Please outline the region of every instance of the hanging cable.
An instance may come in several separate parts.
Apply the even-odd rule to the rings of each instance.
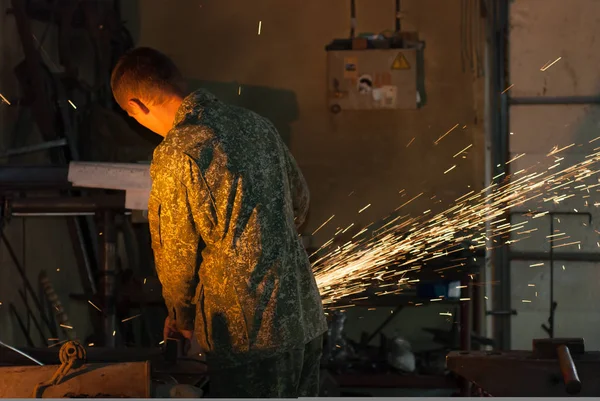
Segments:
[[[356,22],[356,2],[355,0],[351,0],[350,2],[351,8],[351,22],[350,20],[351,26],[350,33],[350,37],[352,40],[355,36]]]
[[[398,33],[401,31],[401,1],[399,0],[395,0],[395,32]]]

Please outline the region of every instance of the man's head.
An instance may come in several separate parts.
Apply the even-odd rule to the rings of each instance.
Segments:
[[[150,48],[142,47],[131,50],[121,57],[112,71],[111,86],[116,102],[130,115],[142,125],[161,136],[165,136],[171,128],[177,111],[185,95],[185,84],[180,72],[173,62],[166,56],[158,51]]]

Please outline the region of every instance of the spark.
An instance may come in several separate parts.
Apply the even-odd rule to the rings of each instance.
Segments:
[[[507,165],[511,163],[516,160],[517,160],[522,157],[525,156],[525,153],[521,154],[516,156],[512,159],[505,163],[507,164]]]
[[[123,319],[121,322],[126,322],[141,316],[141,314],[139,314],[137,315]]]
[[[238,88],[238,96],[240,96],[242,92],[242,88],[241,84]]]
[[[261,35],[262,25],[262,21],[259,21],[258,28],[258,35]]]
[[[415,138],[414,136],[406,146],[407,147],[408,147],[412,144],[415,139]]]
[[[112,336],[113,334],[113,338],[116,334],[116,330],[114,332],[113,330]]]
[[[77,109],[76,105],[70,100],[68,100],[68,103],[74,108],[72,109]]]
[[[551,156],[562,151],[567,149],[575,145],[574,143],[569,145],[568,145],[562,148],[558,149],[558,147],[556,146],[552,149],[550,153],[547,154],[547,156]]]
[[[514,88],[514,84],[511,84],[510,86],[505,89],[505,90],[500,93],[503,94],[510,90],[513,86]]]
[[[442,139],[454,130],[460,125],[458,124],[457,124],[454,126],[439,138],[433,143],[437,145]]]
[[[453,166],[444,172],[444,174],[448,173],[449,172],[455,168],[456,168],[456,165],[453,165]]]
[[[7,98],[2,94],[0,92],[0,100],[10,106],[11,106],[11,102],[9,102]]]
[[[473,146],[473,144],[471,144],[469,145],[454,155],[453,158],[455,158],[461,154],[462,153],[469,149],[469,148]]]
[[[552,62],[549,61],[549,62],[544,65],[544,66],[540,68],[540,71],[545,71],[553,65],[560,60],[561,60],[562,57],[558,57],[557,59]]]
[[[336,216],[334,215],[333,215],[327,220],[312,233],[313,236],[322,228]]]
[[[68,325],[62,324],[58,325],[63,328],[69,329],[73,329],[73,327]]]
[[[470,190],[449,204],[445,210],[437,213],[401,214],[401,209],[423,196],[422,192],[403,203],[368,235],[365,227],[342,246],[330,239],[312,255],[319,254],[312,262],[318,287],[326,308],[350,307],[348,300],[363,296],[381,296],[401,292],[414,286],[427,263],[460,252],[478,251],[482,249],[501,246],[503,240],[507,244],[516,243],[538,233],[538,228],[527,229],[527,224],[537,219],[549,217],[545,202],[560,202],[580,194],[586,196],[595,185],[600,186],[598,178],[600,171],[600,151],[596,150],[581,161],[570,165],[560,165],[548,170],[539,162],[510,175],[502,182],[492,180],[487,187],[479,191]],[[567,242],[570,236],[558,229],[549,235],[543,234],[554,248],[575,245],[581,248],[581,241]],[[448,270],[465,268],[467,255],[462,255],[455,262],[432,272],[441,276]],[[522,221],[513,222],[505,217],[507,212],[516,208],[527,211]],[[555,146],[547,156],[555,164],[563,160],[555,154],[574,145],[560,149]],[[427,194],[427,200],[436,198],[435,194]],[[407,195],[405,190],[400,190],[401,197]],[[430,302],[441,302],[442,298],[436,298]],[[486,233],[486,226],[491,227],[491,233]],[[546,266],[542,262],[531,266]],[[342,233],[352,227],[352,222]]]
[[[88,303],[100,312],[101,312],[103,311],[90,300],[88,300]]]
[[[358,213],[361,213],[362,212],[371,206],[371,204],[369,204],[367,205],[358,211]]]

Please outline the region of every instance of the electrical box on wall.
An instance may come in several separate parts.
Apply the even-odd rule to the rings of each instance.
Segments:
[[[396,0],[396,31],[387,31],[377,34],[367,33],[356,35],[355,30],[356,21],[355,0],[351,0],[351,20],[350,39],[336,39],[327,46],[327,101],[330,111],[335,114],[351,110],[414,110],[425,104],[423,56],[424,42],[419,41],[418,34],[411,32],[401,32],[400,27],[400,2]]]
[[[417,49],[369,49],[368,50],[328,51],[328,101],[331,111],[335,113],[344,110],[401,109],[417,109],[420,102],[417,85]]]

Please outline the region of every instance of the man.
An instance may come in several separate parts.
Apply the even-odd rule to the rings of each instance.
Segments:
[[[182,77],[170,58],[151,48],[136,48],[121,58],[112,72],[111,83],[114,96],[119,105],[142,125],[165,138],[155,150],[151,168],[152,186],[148,212],[155,262],[169,314],[165,324],[165,337],[177,330],[189,339],[193,329],[200,345],[205,349],[211,377],[211,396],[234,398],[318,396],[319,365],[322,349],[322,335],[327,329],[320,297],[308,258],[297,231],[307,215],[309,196],[304,178],[273,125],[266,119],[250,111],[222,103],[204,89],[186,95]]]

